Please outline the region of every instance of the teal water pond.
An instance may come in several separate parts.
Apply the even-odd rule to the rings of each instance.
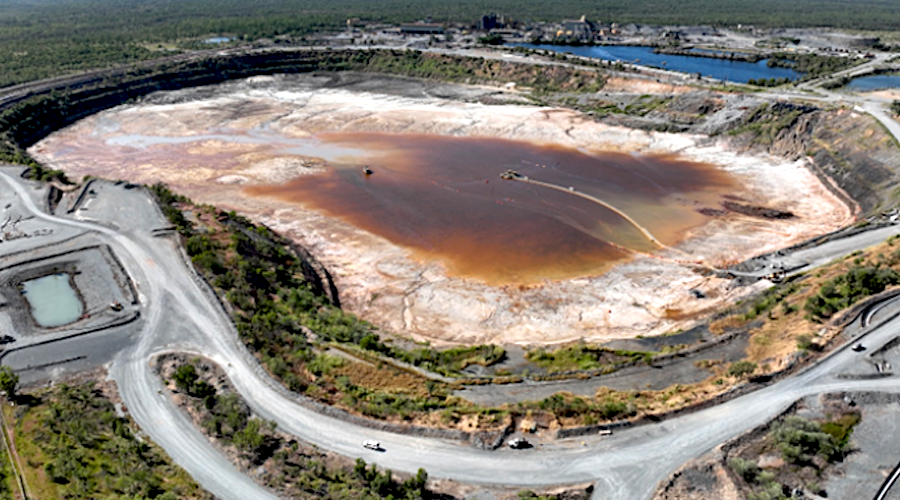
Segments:
[[[46,328],[61,326],[76,321],[83,313],[83,305],[71,284],[69,274],[58,273],[27,281],[22,283],[22,293],[30,307],[32,316],[39,325]]]

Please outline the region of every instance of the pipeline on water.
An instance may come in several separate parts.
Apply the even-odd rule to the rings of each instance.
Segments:
[[[649,241],[661,249],[669,250],[690,257],[691,256],[682,251],[666,245],[657,239],[648,229],[641,225],[626,213],[618,208],[603,200],[582,192],[577,191],[574,187],[565,187],[550,183],[532,179],[528,176],[524,176],[513,170],[508,170],[499,176],[503,179],[523,182],[556,190],[583,198],[607,208],[621,217],[638,230]],[[683,264],[691,264],[700,265],[714,271],[719,270],[701,261],[691,260],[687,261],[683,261],[675,259],[663,259]],[[617,248],[633,253],[658,258],[649,254],[608,242]]]

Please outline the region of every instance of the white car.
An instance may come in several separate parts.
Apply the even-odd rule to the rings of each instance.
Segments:
[[[382,450],[381,446],[379,442],[374,440],[366,440],[362,443],[364,447],[372,450],[378,451]]]

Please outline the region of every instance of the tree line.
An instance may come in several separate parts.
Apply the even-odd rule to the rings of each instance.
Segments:
[[[839,0],[759,0],[755,2],[732,0],[610,0],[599,4],[588,0],[565,0],[558,2],[499,0],[467,0],[439,3],[422,0],[386,0],[375,3],[362,0],[337,0],[326,2],[311,0],[256,0],[248,2],[232,0],[64,0],[49,2],[30,0],[7,0],[0,4],[0,87],[72,72],[155,58],[179,51],[196,49],[206,36],[225,34],[240,41],[275,40],[299,41],[319,31],[344,29],[348,17],[376,22],[399,23],[430,19],[436,22],[474,24],[484,13],[498,12],[522,21],[554,21],[583,15],[592,20],[624,23],[734,26],[740,24],[762,27],[806,27],[821,26],[850,29],[893,30],[900,28],[900,11],[882,0],[857,0],[851,3]]]

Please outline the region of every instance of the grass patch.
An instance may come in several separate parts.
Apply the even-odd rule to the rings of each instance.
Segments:
[[[742,378],[753,373],[757,368],[757,364],[746,360],[742,360],[732,363],[728,368],[727,375],[737,378]]]
[[[141,498],[166,500],[211,498],[179,467],[173,464],[161,449],[146,440],[136,438],[137,427],[130,419],[117,416],[112,403],[92,382],[72,386],[62,385],[30,396],[28,404],[18,406],[14,412],[16,446],[23,462],[25,478],[34,496],[43,499]]]
[[[832,436],[834,443],[841,449],[845,449],[848,445],[850,437],[854,428],[861,421],[861,415],[858,413],[852,413],[842,416],[835,420],[827,421],[821,425],[821,430],[826,433]]]
[[[586,370],[597,370],[614,371],[619,364],[640,360],[649,364],[652,360],[654,352],[615,350],[591,344],[583,344],[579,343],[552,350],[541,348],[530,350],[525,355],[526,359],[551,372]]]
[[[16,417],[17,409],[4,405],[3,411],[8,422],[14,422],[15,445],[21,460],[22,472],[25,482],[35,497],[48,500],[61,499],[61,495],[56,486],[50,479],[42,466],[50,460],[45,453],[37,444],[33,438],[34,429],[38,425],[36,413],[26,414],[18,418]]]
[[[400,348],[392,343],[381,342],[375,334],[370,334],[361,339],[358,347],[363,350],[377,353],[426,370],[449,376],[459,376],[461,370],[471,365],[489,366],[500,361],[505,358],[505,351],[502,347],[490,345],[463,346],[450,348],[443,350],[437,350],[426,346],[409,349]]]
[[[336,378],[347,377],[347,383],[373,390],[378,390],[390,393],[403,393],[415,396],[424,397],[428,395],[428,385],[425,379],[407,372],[389,367],[356,362],[348,362],[332,373]]]
[[[12,500],[20,498],[18,494],[19,489],[16,483],[16,480],[10,465],[10,454],[5,445],[5,441],[1,441],[4,444],[0,444],[0,500]],[[4,418],[9,419],[13,409],[4,404]]]

